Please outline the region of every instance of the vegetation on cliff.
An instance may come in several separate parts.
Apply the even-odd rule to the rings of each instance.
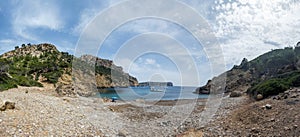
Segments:
[[[262,94],[264,98],[265,98],[271,95],[275,95],[286,90],[291,87],[296,87],[300,86],[300,42],[294,47],[287,47],[283,49],[276,49],[262,55],[250,61],[243,59],[242,63],[233,67],[232,69],[222,74],[218,77],[213,78],[212,81],[217,81],[222,76],[226,75],[226,83],[225,92],[241,91],[240,92],[247,90],[248,94],[254,97],[258,94]],[[209,87],[206,85],[202,87]]]
[[[42,82],[54,84],[58,86],[61,84],[71,84],[72,78],[72,64],[75,60],[76,64],[84,68],[82,69],[74,70],[77,77],[77,82],[85,79],[83,75],[85,73],[93,74],[90,72],[82,72],[93,69],[95,70],[94,77],[101,76],[105,77],[105,79],[97,80],[97,87],[125,86],[133,85],[138,83],[136,79],[128,74],[123,72],[122,68],[114,65],[112,61],[101,59],[94,56],[98,63],[94,66],[84,59],[84,57],[78,58],[65,52],[59,52],[54,45],[48,44],[40,44],[36,45],[26,44],[28,45],[22,44],[22,47],[16,46],[15,50],[5,53],[0,56],[0,91],[6,90],[12,88],[19,86],[34,86],[43,87]],[[111,80],[111,74],[112,72],[118,75],[117,82]],[[130,84],[126,84],[125,80],[129,81]],[[111,62],[108,64],[103,62]],[[88,67],[90,69],[85,69]]]

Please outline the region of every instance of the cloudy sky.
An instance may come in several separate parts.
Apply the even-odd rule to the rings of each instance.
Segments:
[[[170,16],[174,20],[168,20],[158,17],[133,18],[124,22],[111,30],[103,42],[97,43],[99,48],[91,47],[92,50],[80,51],[80,52],[89,54],[91,52],[102,58],[114,60],[117,65],[121,65],[126,71],[135,76],[141,81],[172,81],[177,85],[198,85],[205,84],[205,82],[219,71],[213,73],[216,63],[212,60],[219,57],[226,69],[230,69],[234,64],[239,64],[243,57],[252,59],[265,52],[278,48],[295,45],[300,39],[300,0],[195,0],[178,0],[176,4],[161,3],[159,7],[148,5],[136,1],[124,7],[117,6],[127,2],[123,0],[89,0],[85,1],[73,0],[53,0],[49,1],[35,0],[0,0],[0,54],[13,49],[17,45],[24,43],[51,43],[57,46],[59,50],[69,52],[75,54],[80,49],[77,44],[87,33],[82,33],[89,29],[105,33],[107,28],[113,27],[113,22],[121,19],[126,16],[139,15],[143,15],[143,9],[153,10],[153,15]],[[175,19],[183,19],[187,23],[201,19],[206,21],[196,25],[199,30],[203,29],[200,40],[196,38],[197,33],[188,29],[191,26],[177,23]],[[210,52],[209,46],[211,42],[205,42],[207,39],[216,40],[219,45],[219,49],[212,48],[223,53],[214,52]],[[101,20],[104,22],[98,28],[89,24]],[[89,49],[89,44],[85,44],[84,48]],[[122,8],[123,12],[118,12],[117,8]],[[192,16],[192,11],[200,16]],[[97,33],[91,33],[94,37],[98,37]],[[212,32],[216,39],[210,37]],[[185,10],[184,7],[190,8],[192,10]]]

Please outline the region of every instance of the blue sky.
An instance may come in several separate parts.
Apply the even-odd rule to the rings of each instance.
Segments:
[[[157,80],[173,81],[177,85],[199,85],[203,84],[214,75],[211,68],[210,56],[202,44],[197,41],[193,35],[179,24],[169,21],[157,18],[143,18],[126,22],[114,30],[106,39],[97,53],[98,57],[114,60],[116,64],[122,66],[124,70],[137,77],[140,81]],[[191,8],[205,20],[210,25],[212,33],[216,36],[222,52],[223,61],[227,69],[231,68],[234,64],[239,64],[243,57],[252,59],[263,53],[272,49],[295,45],[300,39],[300,8],[300,0],[253,0],[249,1],[245,0],[177,0]],[[92,22],[102,13],[109,8],[113,8],[125,0],[89,0],[85,1],[77,0],[51,0],[47,1],[37,0],[1,0],[0,5],[0,54],[14,49],[15,46],[24,43],[51,43],[57,46],[59,50],[75,53],[76,45],[85,29]],[[130,61],[128,57],[134,53],[132,47],[140,48],[144,54],[137,54]],[[128,13],[111,13],[111,19],[121,17]],[[181,9],[177,9],[176,14],[189,16]],[[165,9],[171,8],[172,5],[165,4]],[[157,11],[154,7],[153,12],[167,12],[165,11]],[[150,50],[156,52],[144,52]]]

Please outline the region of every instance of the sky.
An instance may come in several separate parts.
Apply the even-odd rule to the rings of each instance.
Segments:
[[[205,84],[207,80],[241,62],[244,57],[250,60],[272,49],[282,48],[288,46],[294,46],[300,39],[300,0],[193,0],[167,0],[160,2],[156,0],[155,5],[149,1],[125,0],[53,0],[49,1],[35,0],[0,0],[0,54],[12,50],[18,45],[30,43],[34,44],[43,43],[52,43],[61,51],[84,54],[93,54],[99,57],[113,60],[115,64],[123,67],[125,71],[138,78],[139,81],[171,81],[176,85],[196,86]],[[97,43],[85,38],[97,39]],[[132,18],[123,21],[127,16]],[[104,36],[103,42],[99,39]],[[97,48],[92,46],[97,44]]]

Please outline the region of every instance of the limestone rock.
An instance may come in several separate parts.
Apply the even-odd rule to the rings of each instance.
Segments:
[[[6,101],[5,102],[0,108],[0,111],[4,111],[8,109],[15,109],[15,103],[14,102]]]

